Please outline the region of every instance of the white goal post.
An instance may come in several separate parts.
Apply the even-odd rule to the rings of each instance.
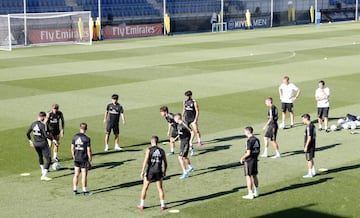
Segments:
[[[66,12],[44,13],[32,13],[16,14],[0,15],[0,50],[6,50],[11,51],[13,47],[18,47],[42,45],[52,45],[68,43],[91,45],[92,43],[92,35],[93,23],[91,17],[91,12],[87,11],[82,11],[80,12]]]

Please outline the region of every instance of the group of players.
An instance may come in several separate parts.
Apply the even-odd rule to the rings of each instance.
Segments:
[[[182,171],[181,179],[189,178],[189,173],[195,171],[188,156],[194,154],[193,140],[196,134],[198,145],[202,147],[201,135],[198,127],[199,111],[199,105],[192,97],[192,92],[189,90],[184,93],[186,98],[183,105],[183,112],[174,114],[169,112],[168,106],[160,107],[160,113],[168,123],[168,135],[170,139],[170,151],[167,155],[175,155],[174,146],[176,141],[180,140],[180,149],[178,158]],[[52,179],[47,176],[51,162],[50,148],[54,143],[54,153],[53,158],[55,162],[60,161],[57,154],[60,136],[64,136],[64,128],[65,124],[64,117],[57,104],[53,104],[51,113],[40,112],[37,121],[31,124],[27,132],[30,146],[34,147],[38,155],[41,171],[41,180],[48,181]],[[300,96],[300,89],[289,81],[289,77],[285,76],[279,88],[279,93],[282,105],[282,123],[278,127],[278,111],[271,97],[266,98],[265,104],[268,108],[268,120],[264,127],[264,151],[261,157],[268,157],[268,150],[269,140],[273,144],[275,151],[274,159],[281,157],[278,144],[276,140],[278,128],[285,128],[286,111],[290,112],[290,128],[294,128],[294,117],[293,102]],[[167,209],[164,199],[164,192],[162,186],[162,181],[167,169],[167,161],[165,151],[158,146],[159,140],[158,136],[151,136],[151,147],[146,152],[141,173],[141,177],[144,181],[138,208],[143,210],[147,190],[151,182],[156,182],[158,187],[161,206],[162,210]],[[87,190],[87,174],[91,164],[92,155],[91,150],[91,139],[86,135],[87,123],[81,123],[79,132],[73,136],[71,147],[72,156],[74,160],[74,167],[73,190],[74,194],[80,194],[77,190],[78,178],[82,172],[82,189],[84,195],[92,195]],[[240,162],[244,164],[245,175],[248,188],[248,195],[243,196],[244,199],[252,199],[259,195],[258,186],[258,168],[257,163],[260,150],[260,140],[253,135],[253,128],[249,126],[245,128],[244,132],[248,139],[246,145],[246,152],[241,158]],[[111,103],[107,105],[104,120],[106,124],[105,145],[105,151],[109,150],[109,141],[111,130],[115,136],[115,151],[123,150],[119,145],[119,125],[120,117],[125,126],[124,109],[118,101],[119,95],[113,94]],[[303,178],[310,178],[316,175],[314,164],[316,131],[314,124],[310,121],[310,114],[303,114],[302,119],[306,126],[305,133],[304,151],[308,162],[308,173]],[[319,129],[321,131],[324,117],[325,131],[328,131],[328,118],[330,90],[326,87],[324,81],[320,81],[314,97],[317,101]],[[34,143],[31,139],[30,132],[34,134]],[[45,156],[46,164],[42,161]],[[60,121],[62,126],[60,130]]]
[[[282,105],[282,123],[278,127],[278,109],[273,103],[272,97],[265,98],[265,104],[269,109],[267,114],[268,120],[262,130],[265,130],[264,139],[264,151],[261,157],[268,158],[268,142],[271,141],[275,150],[275,155],[271,158],[280,158],[281,156],[279,149],[279,146],[276,140],[278,128],[285,129],[285,117],[287,110],[290,114],[290,128],[294,128],[294,107],[293,102],[300,96],[300,89],[292,83],[289,82],[289,77],[285,76],[282,83],[279,88],[279,93]],[[246,143],[246,153],[241,157],[240,162],[244,164],[244,169],[248,191],[247,195],[243,196],[244,199],[252,199],[259,196],[258,186],[259,182],[257,177],[258,171],[258,157],[260,153],[260,140],[253,135],[253,128],[249,126],[245,128],[244,132],[248,139]],[[312,123],[310,115],[306,113],[301,116],[303,124],[306,125],[304,136],[304,151],[308,167],[308,173],[302,177],[305,178],[311,178],[316,175],[316,172],[314,163],[316,139],[316,126]],[[328,133],[328,119],[329,109],[330,89],[325,86],[325,82],[321,79],[315,92],[315,99],[317,103],[317,111],[319,127],[319,131],[323,131],[322,126],[324,120],[324,130]]]

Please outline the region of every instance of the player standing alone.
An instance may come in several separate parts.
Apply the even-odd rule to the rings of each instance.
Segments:
[[[78,180],[81,170],[82,178],[82,188],[83,194],[84,196],[88,196],[92,194],[92,193],[87,191],[87,180],[88,170],[91,166],[92,157],[91,144],[91,139],[86,134],[87,128],[87,124],[85,123],[81,123],[80,125],[80,129],[79,133],[75,134],[73,137],[71,147],[71,151],[74,162],[74,167],[73,188],[73,192],[75,195],[79,194],[77,190]]]
[[[157,136],[152,136],[151,141],[151,147],[147,149],[143,163],[141,174],[141,179],[143,179],[143,186],[141,194],[140,205],[137,206],[140,210],[144,209],[144,203],[146,196],[147,191],[149,186],[151,182],[156,182],[159,194],[160,202],[161,206],[161,210],[165,210],[167,209],[164,198],[163,182],[163,178],[166,174],[167,166],[167,162],[165,152],[163,149],[158,147],[158,143],[159,139]],[[164,163],[164,168],[162,167]],[[144,172],[146,168],[146,173]]]
[[[315,94],[315,98],[317,102],[317,107],[318,111],[317,116],[318,114],[319,131],[323,130],[322,129],[323,119],[324,118],[324,128],[328,133],[328,118],[330,103],[329,104],[330,93],[330,89],[327,87],[325,87],[325,83],[322,79],[320,82],[319,80],[319,88],[317,88]]]
[[[264,149],[264,153],[260,156],[263,157],[268,157],[268,151],[269,139],[272,143],[276,153],[272,158],[280,158],[281,156],[279,150],[279,146],[276,140],[278,128],[278,122],[277,124],[278,116],[278,112],[277,107],[273,104],[273,100],[271,97],[267,97],[265,101],[266,106],[270,107],[269,108],[268,113],[268,120],[263,129],[264,130],[266,130],[264,137],[264,144],[265,148]]]
[[[196,134],[197,135],[198,145],[202,146],[201,136],[200,132],[198,128],[199,108],[199,106],[196,100],[192,99],[192,91],[189,90],[185,92],[186,100],[184,101],[183,108],[183,114],[184,120],[187,126],[191,127]],[[191,154],[192,155],[194,151],[193,152],[192,143],[193,139],[193,135],[190,140]]]
[[[194,169],[191,165],[190,160],[188,157],[188,155],[190,147],[190,140],[192,136],[192,130],[186,125],[182,119],[182,118],[181,114],[175,114],[174,119],[177,124],[178,136],[180,139],[180,150],[179,157],[178,157],[180,165],[183,171],[183,175],[179,179],[184,179],[189,177],[188,173],[192,172],[195,170]]]
[[[253,128],[251,127],[246,127],[244,131],[246,136],[248,139],[246,143],[246,152],[242,157],[241,156],[240,163],[244,163],[244,171],[246,179],[248,191],[248,195],[243,196],[242,198],[247,199],[253,199],[254,197],[258,197],[259,194],[258,187],[259,184],[257,176],[258,172],[258,157],[260,150],[260,140],[253,135]],[[254,187],[254,192],[253,190]]]
[[[168,124],[168,130],[167,135],[170,136],[170,153],[167,155],[174,155],[174,150],[175,140],[178,134],[177,131],[177,125],[175,121],[174,120],[174,114],[170,113],[167,106],[162,106],[160,109],[160,114],[167,120]]]
[[[45,123],[46,113],[44,112],[40,112],[38,116],[38,120],[32,123],[28,130],[26,134],[29,141],[31,147],[35,148],[39,158],[39,162],[41,170],[42,175],[40,179],[43,181],[48,181],[52,180],[51,178],[47,177],[48,170],[51,163],[50,151],[51,143],[51,139],[47,132],[47,127]],[[31,135],[30,134],[32,131],[34,138],[34,143],[31,139]],[[43,161],[44,156],[46,161],[45,166],[44,164],[44,159]]]
[[[296,100],[300,94],[300,89],[294,85],[295,84],[289,82],[289,78],[290,77],[287,76],[283,77],[283,82],[280,86],[279,89],[279,93],[282,104],[282,122],[280,126],[280,128],[285,128],[285,125],[286,111],[289,111],[290,115],[290,127],[291,129],[294,125],[294,121],[293,102]],[[294,92],[296,92],[295,96],[294,97]]]
[[[53,159],[57,162],[59,162],[58,153],[59,146],[60,142],[60,136],[63,136],[64,134],[65,122],[63,114],[60,110],[59,112],[59,105],[57,104],[53,104],[52,107],[52,111],[48,114],[47,119],[47,123],[49,132],[54,139],[56,140],[56,143],[54,143],[53,154]],[[60,131],[60,120],[61,122],[61,127],[62,127]]]
[[[302,117],[303,122],[306,126],[304,137],[304,150],[308,166],[308,174],[302,177],[305,178],[310,178],[316,175],[316,173],[314,163],[315,152],[316,144],[316,130],[315,125],[311,122],[309,114],[303,114]]]
[[[118,101],[119,97],[117,94],[113,94],[112,97],[112,103],[108,104],[106,108],[106,111],[104,117],[104,123],[106,123],[105,147],[104,151],[109,151],[109,139],[111,131],[112,129],[115,137],[115,151],[119,151],[123,149],[119,146],[119,132],[120,134],[119,124],[120,116],[121,118],[124,126],[125,124],[125,120],[124,111],[122,106]]]

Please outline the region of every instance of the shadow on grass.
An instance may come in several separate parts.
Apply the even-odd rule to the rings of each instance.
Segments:
[[[216,152],[221,150],[225,150],[229,149],[232,145],[222,145],[220,146],[215,146],[211,148],[207,148],[200,150],[199,151],[199,152],[194,156],[201,155],[212,152]]]
[[[136,160],[137,159],[129,159],[127,160],[115,162],[114,161],[110,162],[106,162],[98,164],[94,164],[90,169],[90,171],[101,168],[113,169],[114,168],[124,164],[124,163]],[[68,176],[73,175],[74,167],[64,167],[56,171],[64,171],[68,170],[71,172],[59,176],[51,177],[54,179]]]
[[[234,135],[236,136],[232,136],[220,138],[216,138],[211,140],[205,141],[205,143],[211,143],[224,142],[234,140],[238,140],[246,138],[246,136],[244,135]]]
[[[305,217],[308,218],[320,218],[318,217],[325,218],[341,218],[341,216],[334,215],[323,213],[324,212],[315,211],[307,209],[307,208],[318,205],[316,204],[310,204],[299,207],[286,209],[286,210],[279,211],[268,214],[263,215],[259,216],[256,216],[256,218],[275,218],[282,217],[301,218]]]
[[[286,191],[302,188],[309,186],[316,185],[326,182],[329,180],[333,179],[333,177],[328,177],[326,178],[322,178],[318,180],[302,183],[293,184],[285,187],[268,192],[261,194],[261,198],[262,197],[269,195]]]
[[[240,186],[242,187],[237,187],[230,190],[226,191],[219,192],[207,195],[196,197],[182,200],[170,202],[167,203],[168,207],[171,208],[177,207],[190,203],[201,201],[218,198],[219,197],[231,194],[237,192],[241,189],[246,188],[245,186]],[[170,205],[172,206],[169,206]]]
[[[295,155],[304,154],[304,150],[297,150],[295,151],[291,151],[285,152],[280,155],[283,157],[287,157]],[[316,152],[318,152],[326,150],[331,149],[339,145],[341,145],[341,143],[337,143],[333,144],[319,147],[316,148]]]
[[[210,167],[196,170],[195,172],[203,171],[203,172],[198,173],[194,175],[191,175],[191,177],[194,177],[209,173],[210,173],[222,170],[233,169],[237,168],[241,166],[240,162],[235,162],[231,163],[220,165]]]
[[[123,188],[127,188],[135,186],[142,185],[143,184],[143,180],[136,180],[138,181],[133,181],[119,184],[105,187],[92,190],[93,195],[94,194],[98,194],[112,191],[117,190]],[[162,180],[169,180],[170,178],[179,176],[182,174],[173,174],[169,176],[167,176]],[[155,186],[155,182],[153,182],[154,184]]]
[[[332,169],[330,169],[326,172],[327,174],[339,172],[343,171],[352,170],[360,168],[360,164],[356,164],[354,165],[344,166]]]

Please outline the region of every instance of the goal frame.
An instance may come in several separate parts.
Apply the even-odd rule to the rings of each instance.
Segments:
[[[18,13],[14,14],[0,15],[0,18],[7,19],[7,39],[8,45],[0,46],[0,50],[11,51],[15,48],[27,47],[40,46],[50,46],[54,45],[75,44],[88,45],[92,45],[93,26],[92,19],[90,11],[75,11],[71,12],[57,12],[35,13]],[[77,41],[69,41],[53,42],[49,42],[29,44],[29,33],[28,20],[37,19],[44,19],[48,18],[49,19],[59,17],[75,16],[77,15],[88,15],[88,26],[84,26],[82,27],[88,29],[89,35],[89,40],[85,42]],[[12,40],[13,37],[12,34],[11,18],[19,19],[22,19],[24,23],[23,32],[24,30],[24,37],[25,41],[24,44],[18,45],[13,45]],[[6,41],[5,37],[3,42]]]

